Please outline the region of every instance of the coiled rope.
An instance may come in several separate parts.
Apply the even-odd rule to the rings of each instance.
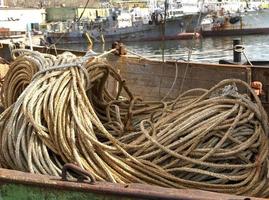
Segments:
[[[9,62],[4,59],[0,57],[0,90],[1,90],[5,76],[6,74],[9,69]],[[1,99],[0,101],[0,110],[2,109],[1,106],[2,106]],[[1,45],[0,43],[0,47],[1,49]]]
[[[77,58],[69,53],[55,57],[42,54],[26,52],[18,52],[22,54],[11,65],[11,69],[7,75],[2,92],[2,98],[6,109],[0,116],[0,162],[2,167],[25,171],[59,176],[63,165],[68,162],[75,163],[82,168],[88,170],[96,180],[123,183],[147,183],[166,187],[183,188],[193,188],[218,192],[264,197],[269,197],[268,172],[268,121],[267,116],[258,97],[246,83],[237,79],[224,80],[209,90],[201,89],[195,89],[184,92],[173,101],[144,101],[134,96],[118,73],[109,64],[93,59]],[[112,94],[108,84],[111,80],[117,81],[119,86],[116,94]],[[250,97],[237,91],[237,86],[252,95]]]

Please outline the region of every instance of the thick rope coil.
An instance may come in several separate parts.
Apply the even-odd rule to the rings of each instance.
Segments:
[[[2,167],[15,169],[29,172],[47,174],[59,176],[64,163],[70,162],[75,163],[92,174],[96,180],[123,183],[137,182],[177,188],[193,188],[235,194],[264,197],[269,197],[268,172],[268,118],[258,97],[246,83],[237,79],[225,80],[208,90],[202,89],[195,89],[184,92],[173,101],[145,101],[134,96],[128,88],[126,83],[110,65],[96,60],[91,60],[81,63],[81,59],[68,54],[48,58],[40,54],[41,58],[36,58],[27,53],[19,56],[11,65],[11,69],[4,83],[5,87],[2,93],[2,98],[5,103],[6,110],[0,115],[0,162]],[[117,94],[112,94],[107,82],[112,79],[119,83]],[[241,89],[250,96],[238,92],[237,88]]]
[[[9,69],[9,62],[4,59],[0,57],[0,90],[2,87],[2,85],[6,74]],[[0,47],[1,49],[1,45],[0,43]],[[1,106],[1,102],[0,104]]]

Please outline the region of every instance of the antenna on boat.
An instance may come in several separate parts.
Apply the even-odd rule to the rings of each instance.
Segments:
[[[164,58],[165,42],[165,31],[166,21],[167,13],[168,5],[168,1],[166,0],[164,2],[164,16],[163,21],[161,25],[162,29],[162,62],[164,62]]]
[[[0,0],[0,7],[4,7],[5,3],[4,0]]]

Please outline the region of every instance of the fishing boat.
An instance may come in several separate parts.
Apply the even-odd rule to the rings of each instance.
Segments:
[[[171,189],[163,187],[152,186],[144,184],[126,184],[99,182],[85,180],[85,177],[92,177],[89,173],[73,164],[66,164],[62,169],[62,177],[33,174],[6,169],[0,169],[0,196],[2,200],[13,199],[68,199],[119,199],[173,199],[177,200],[182,199],[196,200],[207,199],[218,199],[229,200],[233,199],[244,200],[252,199],[257,200],[261,198],[234,195],[211,192],[193,189]],[[180,92],[195,88],[210,88],[224,79],[239,79],[251,84],[253,80],[262,82],[262,95],[260,96],[265,109],[269,114],[269,87],[268,78],[269,66],[230,65],[224,64],[215,64],[175,61],[168,61],[164,62],[147,59],[142,56],[132,56],[124,53],[123,49],[118,49],[117,55],[112,54],[107,57],[108,61],[113,67],[124,79],[128,79],[128,85],[135,95],[142,96],[146,99],[151,100],[161,99],[165,96],[171,99],[175,98]],[[9,44],[3,44],[3,47],[0,51],[0,56],[8,60],[11,58],[11,50]],[[67,177],[67,171],[71,171],[78,175],[78,180]],[[34,47],[34,50],[41,52],[48,52],[48,49],[41,47]],[[67,50],[59,48],[57,52],[51,50],[51,54],[60,53]],[[77,55],[85,55],[86,52],[74,51],[72,52]],[[115,83],[111,82],[110,85],[111,90],[115,90]]]
[[[148,9],[143,9],[137,7],[130,10],[116,9],[114,8],[110,9],[110,14],[108,18],[104,19],[98,19],[95,21],[82,20],[79,22],[52,22],[49,29],[45,34],[46,40],[50,43],[83,43],[91,41],[96,43],[119,41],[146,41],[168,39],[189,39],[193,37],[198,37],[199,33],[193,34],[194,30],[198,22],[204,15],[203,13],[200,18],[200,8],[198,3],[192,3],[172,2],[167,4],[167,8],[163,8],[152,6]]]
[[[225,10],[223,6],[216,12],[212,13],[205,17],[201,23],[201,33],[204,37],[217,36],[241,35],[254,34],[265,34],[269,33],[269,24],[268,20],[269,16],[269,9],[260,5],[254,7],[252,6],[245,7],[243,6],[237,8],[237,11]]]

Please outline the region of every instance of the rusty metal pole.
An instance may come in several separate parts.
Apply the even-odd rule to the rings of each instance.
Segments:
[[[236,50],[239,49],[237,45],[241,45],[241,40],[238,38],[234,39],[233,40],[233,62],[240,63],[241,63],[241,52]]]

